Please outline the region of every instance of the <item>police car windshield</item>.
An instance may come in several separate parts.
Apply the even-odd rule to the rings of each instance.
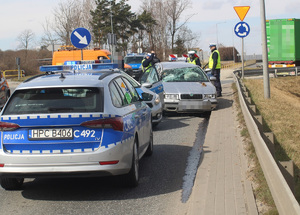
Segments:
[[[185,68],[178,68],[163,70],[162,75],[162,81],[165,82],[208,82],[208,78],[207,77],[201,69],[194,67],[187,67]]]
[[[12,96],[3,113],[3,115],[28,114],[60,113],[92,112],[103,112],[103,96],[100,96],[102,90],[97,88],[48,88],[44,89],[31,89],[17,90]]]
[[[130,56],[124,58],[124,62],[127,64],[141,64],[142,60],[143,60],[143,56],[131,56],[129,57]]]

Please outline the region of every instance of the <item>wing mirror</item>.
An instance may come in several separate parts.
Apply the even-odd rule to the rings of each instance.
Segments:
[[[146,88],[151,88],[152,86],[152,84],[150,83],[143,83],[142,86]]]

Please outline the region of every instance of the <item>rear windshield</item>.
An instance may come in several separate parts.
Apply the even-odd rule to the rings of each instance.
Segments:
[[[28,114],[58,113],[64,113],[87,112],[103,112],[103,97],[101,91],[103,92],[103,89],[93,88],[48,88],[44,89],[32,89],[18,90],[13,94],[4,110],[3,115]]]
[[[124,63],[127,64],[141,64],[142,60],[143,60],[143,56],[136,56],[132,57],[132,56],[130,57],[125,57],[124,59]]]

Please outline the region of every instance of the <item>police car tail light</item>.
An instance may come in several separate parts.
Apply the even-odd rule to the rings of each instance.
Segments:
[[[81,127],[82,126],[90,128],[111,128],[117,131],[123,131],[123,119],[120,117],[116,117],[114,118],[110,118],[100,119],[96,120],[88,121],[81,123]]]
[[[113,160],[115,161],[100,161],[99,164],[102,165],[114,165],[119,163],[119,161],[117,160]]]
[[[12,131],[18,129],[20,126],[18,124],[5,122],[0,122],[0,131]]]

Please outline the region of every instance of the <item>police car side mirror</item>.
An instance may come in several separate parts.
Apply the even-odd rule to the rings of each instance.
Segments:
[[[152,86],[152,84],[150,83],[143,83],[142,86],[146,88],[151,88]]]
[[[216,81],[216,77],[212,76],[210,77],[210,81]]]
[[[151,101],[153,99],[153,95],[149,94],[150,93],[143,92],[142,95],[142,100],[145,101]]]

